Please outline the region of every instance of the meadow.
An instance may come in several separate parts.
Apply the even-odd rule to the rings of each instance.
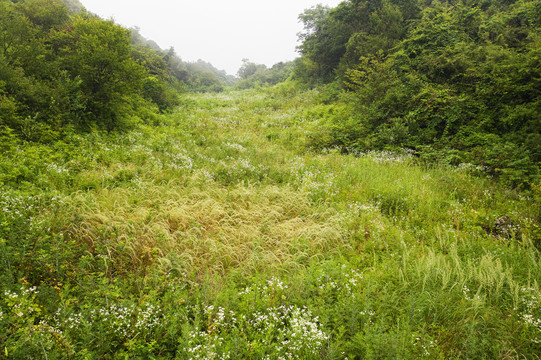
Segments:
[[[483,170],[469,164],[451,166],[422,164],[411,152],[373,152],[344,154],[338,147],[314,151],[310,146],[319,132],[318,120],[306,116],[322,99],[318,90],[300,92],[286,83],[267,89],[184,95],[177,110],[123,132],[74,133],[51,143],[24,143],[7,131],[0,132],[0,310],[0,356],[9,359],[509,359],[539,359],[541,355],[541,228],[541,190],[534,183],[529,191],[512,190],[481,174]]]

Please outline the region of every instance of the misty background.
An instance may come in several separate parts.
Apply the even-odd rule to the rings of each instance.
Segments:
[[[223,1],[213,0],[182,1],[160,0],[151,1],[115,0],[82,0],[83,5],[90,11],[106,19],[113,18],[118,24],[132,28],[138,28],[143,36],[154,41],[163,49],[174,47],[178,55],[185,61],[195,61],[202,59],[211,63],[216,67],[224,70],[231,75],[235,75],[242,64],[242,59],[246,58],[253,62],[270,66],[278,62],[292,60],[298,56],[295,50],[297,43],[297,33],[303,30],[297,16],[306,9],[318,4],[336,6],[341,0],[286,0],[264,1],[242,0]]]

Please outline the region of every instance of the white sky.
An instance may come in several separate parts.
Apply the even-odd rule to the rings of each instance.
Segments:
[[[342,0],[153,0],[80,0],[89,11],[107,19],[113,18],[115,22],[128,28],[138,27],[143,36],[156,42],[163,49],[174,47],[178,55],[185,61],[194,61],[202,59],[211,63],[219,69],[226,70],[230,75],[235,75],[244,57],[253,62],[270,66],[278,62],[292,60],[298,56],[295,50],[297,43],[297,33],[302,30],[302,24],[298,20],[298,15],[306,9],[319,3],[333,7],[339,4]]]

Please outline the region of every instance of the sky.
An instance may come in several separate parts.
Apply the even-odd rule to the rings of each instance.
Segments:
[[[281,61],[294,60],[298,55],[295,49],[298,44],[297,35],[303,28],[297,17],[306,9],[321,3],[335,8],[342,0],[181,0],[80,0],[86,9],[105,19],[113,19],[116,23],[128,28],[137,27],[145,38],[153,40],[164,50],[173,47],[182,60],[189,61],[205,60],[231,75],[236,74],[244,58],[256,63],[271,66]]]

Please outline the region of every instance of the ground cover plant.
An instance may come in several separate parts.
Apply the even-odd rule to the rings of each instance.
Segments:
[[[436,359],[539,358],[541,343],[540,185],[518,192],[485,177],[478,177],[474,166],[424,166],[409,152],[371,152],[343,154],[340,149],[310,150],[318,122],[307,116],[325,95],[316,90],[301,92],[286,82],[268,90],[183,95],[180,107],[168,115],[157,115],[152,125],[141,124],[124,132],[69,133],[61,140],[44,143],[24,141],[6,129],[2,131],[0,170],[0,356],[15,359],[115,359],[136,358],[177,359]]]

